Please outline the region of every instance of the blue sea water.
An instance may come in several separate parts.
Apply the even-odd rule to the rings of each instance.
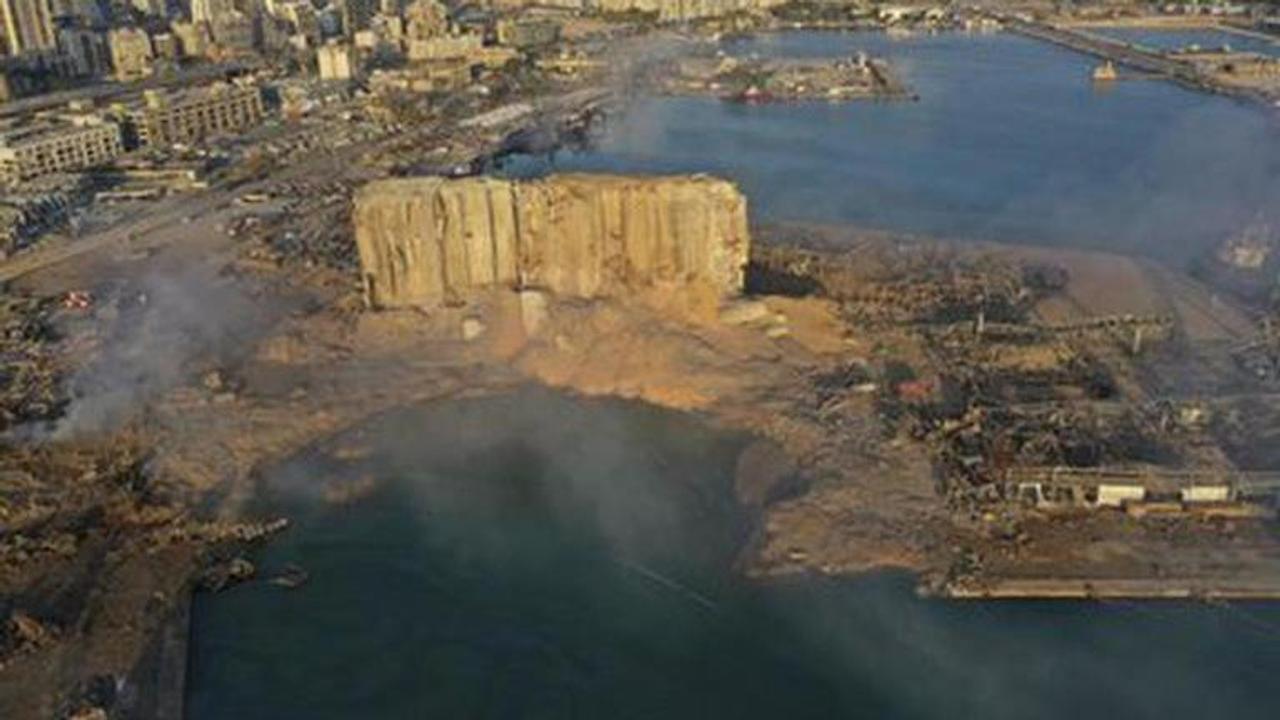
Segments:
[[[583,152],[513,159],[506,171],[516,175],[535,175],[557,170],[711,172],[740,182],[756,219],[840,223],[941,236],[1111,250],[1184,263],[1280,207],[1280,146],[1276,111],[1149,80],[1094,85],[1089,77],[1096,60],[1014,35],[920,35],[898,39],[875,33],[790,33],[756,37],[727,46],[729,53],[832,58],[862,50],[888,58],[919,95],[919,102],[805,103],[746,106],[707,98],[639,98],[623,116],[612,120],[597,146]]]
[[[296,525],[255,558],[266,576],[294,562],[311,574],[296,591],[255,583],[195,599],[187,709],[191,720],[325,718],[1273,718],[1280,665],[1280,609],[1263,604],[947,603],[915,597],[911,579],[893,574],[853,579],[747,580],[732,568],[750,524],[732,497],[733,470],[743,439],[710,431],[692,418],[632,405],[529,391],[506,397],[438,404],[391,414],[363,429],[372,454],[343,471],[380,479],[371,496],[343,506],[316,497],[317,479],[335,471],[335,460],[309,452],[264,473],[263,504],[294,517]],[[1182,263],[1277,205],[1277,130],[1269,111],[1155,82],[1122,82],[1103,92],[1088,81],[1092,60],[1014,36],[933,35],[894,40],[881,35],[802,33],[766,36],[732,44],[730,52],[829,57],[864,49],[890,58],[921,97],[919,102],[742,106],[691,98],[639,98],[590,152],[514,160],[508,171],[523,175],[562,169],[716,172],[741,182],[757,219],[839,222],[949,236],[1119,250]]]
[[[307,584],[290,591],[259,582],[195,599],[187,714],[192,720],[308,718],[1011,718],[1273,718],[1275,677],[1280,670],[1280,609],[1275,606],[1034,602],[955,603],[917,598],[909,578],[891,574],[847,580],[804,578],[753,582],[730,567],[748,525],[730,490],[742,439],[707,430],[693,418],[620,402],[586,401],[532,389],[512,396],[446,403],[392,413],[364,429],[371,453],[359,466],[384,480],[371,496],[345,506],[315,498],[316,479],[335,470],[322,455],[304,454],[266,473],[265,501],[295,518],[295,525],[256,557],[264,577],[294,562],[311,573]]]

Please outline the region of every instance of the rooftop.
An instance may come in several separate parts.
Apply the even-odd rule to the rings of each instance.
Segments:
[[[255,90],[259,87],[254,83],[239,82],[216,82],[205,86],[160,90],[146,90],[143,99],[133,105],[133,109],[157,108],[200,101],[212,96],[247,90]]]
[[[12,123],[0,127],[0,146],[9,147],[53,137],[74,134],[88,128],[98,128],[108,125],[107,121],[93,115],[75,115],[37,118],[28,122]]]

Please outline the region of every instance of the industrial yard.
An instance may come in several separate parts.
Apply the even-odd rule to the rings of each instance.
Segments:
[[[669,93],[710,94],[729,101],[756,103],[778,101],[823,100],[834,102],[873,99],[887,100],[908,98],[910,93],[884,61],[859,54],[849,58],[823,63],[808,62],[794,59],[685,58],[655,72],[661,79],[658,87]]]

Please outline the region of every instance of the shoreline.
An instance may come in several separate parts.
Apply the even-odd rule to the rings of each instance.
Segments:
[[[1190,90],[1216,95],[1269,108],[1280,98],[1280,90],[1274,89],[1225,83],[1216,77],[1178,59],[1170,57],[1168,53],[1152,50],[1133,43],[1079,30],[1074,25],[1006,19],[1003,24],[1006,31],[1147,73]]]
[[[137,710],[142,716],[156,720],[183,720],[190,661],[190,651],[193,628],[192,611],[196,589],[186,590],[170,618],[162,627],[155,661],[158,666],[153,688],[143,688],[142,697],[150,696],[153,700],[149,707],[141,707]]]
[[[589,397],[615,397],[712,417],[717,424],[781,442],[817,483],[803,494],[769,505],[749,544],[764,573],[821,569],[823,576],[867,575],[884,567],[909,568],[919,583],[947,569],[945,516],[920,446],[868,440],[869,450],[840,444],[873,426],[879,396],[828,397],[817,377],[837,364],[879,358],[880,348],[889,347],[927,373],[945,364],[905,326],[890,328],[854,323],[840,313],[861,300],[834,292],[803,297],[761,291],[738,299],[765,307],[760,322],[730,323],[719,316],[673,319],[686,310],[673,297],[645,297],[642,302],[563,303],[543,333],[515,329],[505,297],[468,299],[466,306],[397,313],[361,313],[339,305],[350,297],[336,293],[320,308],[282,321],[258,345],[243,348],[249,358],[229,362],[237,373],[247,369],[246,389],[208,399],[195,380],[158,400],[154,411],[177,430],[165,448],[165,481],[206,500],[227,489],[223,511],[234,513],[262,463],[368,420],[370,413],[416,401],[433,402],[471,388],[506,388],[513,378]],[[995,572],[985,576],[984,594],[955,597],[1070,597],[1084,600],[1146,588],[1152,595],[1110,595],[1105,597],[1224,597],[1223,592],[1246,592],[1230,583],[1217,590],[1182,578],[1110,581],[1014,580]],[[155,681],[157,716],[180,717],[184,701],[193,596],[186,594],[155,641],[160,658],[182,654],[181,669],[164,660]],[[1053,311],[1069,319],[1099,309],[1125,313],[1138,299],[1103,296],[1070,299]],[[1104,252],[1007,244],[1007,255],[1017,257],[1019,247],[1072,255],[1087,272],[1118,263]],[[1121,280],[1152,280],[1140,263],[1129,260]],[[481,340],[459,339],[466,321],[481,322]],[[279,267],[275,279],[302,282],[296,267]],[[794,522],[770,536],[769,519]],[[362,378],[377,378],[367,387],[338,387]],[[918,242],[933,249],[941,240],[918,235]],[[497,151],[481,149],[471,156],[473,164]],[[871,468],[870,477],[852,472],[859,462]],[[1122,281],[1109,290],[1141,290]],[[651,363],[627,363],[637,355],[654,358]],[[504,139],[528,126],[527,122],[502,134]],[[265,347],[274,340],[287,340],[282,349]],[[902,233],[862,231],[891,238]],[[834,226],[841,231],[859,233],[858,227]],[[938,288],[921,281],[926,293]],[[149,239],[156,249],[166,241]]]
[[[1159,580],[1137,579],[1003,578],[991,578],[978,585],[947,585],[936,592],[938,597],[961,602],[1004,601],[1049,601],[1058,600],[1099,601],[1117,599],[1140,601],[1197,601],[1207,603],[1227,601],[1280,601],[1280,580],[1242,585],[1236,581],[1221,584],[1208,584],[1196,578]]]
[[[1166,580],[1139,579],[1126,581],[1086,580],[1011,580],[995,576],[984,576],[979,584],[949,586],[939,596],[958,601],[990,599],[1068,599],[1086,601],[1113,598],[1158,600],[1167,599],[1280,599],[1280,591],[1271,587],[1252,589],[1239,587],[1238,582],[1218,586],[1201,581],[1179,580],[1172,585]],[[863,578],[889,569],[906,575],[927,595],[939,570],[921,559],[892,554],[911,543],[895,534],[876,560],[862,552],[861,567],[820,569],[821,557],[770,567],[760,561],[768,555],[771,539],[776,547],[777,536],[770,537],[769,519],[776,508],[785,509],[791,498],[766,505],[732,565],[747,581],[763,581],[809,571],[828,578]],[[190,594],[160,634],[155,652],[161,669],[155,676],[155,717],[179,717],[185,696],[192,624]],[[334,417],[319,433],[305,432],[284,445],[266,438],[265,455],[260,455],[242,468],[251,475],[265,463],[278,462],[286,445],[294,452],[319,445],[370,421],[379,412],[389,412],[413,400],[403,390],[377,404],[382,409],[343,418]],[[517,383],[532,382],[585,398],[603,397],[642,402],[674,410],[682,410],[657,396],[611,387],[586,387],[571,379],[556,380],[528,367],[521,372],[532,372]],[[760,438],[760,426],[731,410],[708,411],[705,407],[682,409],[727,430],[746,431]],[[457,392],[417,398],[420,402],[433,403],[467,393],[509,392],[515,385],[491,377],[468,382]],[[415,313],[384,312],[371,319],[375,325],[399,327],[420,321]],[[284,417],[307,416],[305,408],[280,408]],[[426,333],[426,342],[438,341],[438,331]],[[811,495],[808,491],[798,494],[802,503]],[[787,453],[794,456],[800,449],[792,445]],[[870,247],[886,242],[882,240],[868,240]],[[937,242],[928,238],[914,238],[921,243]],[[233,493],[227,500],[236,504],[238,496]],[[259,415],[267,408],[259,408],[252,414]],[[835,232],[851,228],[826,228]],[[409,335],[407,345],[417,345]],[[453,361],[465,363],[465,357]]]
[[[1139,70],[1154,78],[1170,82],[1192,91],[1215,95],[1268,108],[1280,101],[1280,90],[1227,84],[1185,65],[1161,52],[1154,52],[1124,41],[1086,32],[1092,28],[1100,29],[1109,27],[1160,30],[1164,29],[1215,30],[1268,41],[1280,46],[1280,37],[1219,23],[1205,23],[1173,26],[1169,28],[1145,25],[1140,22],[1115,24],[1110,21],[1080,21],[1067,19],[1023,20],[996,14],[1001,26],[997,28],[932,27],[904,30],[908,34],[945,34],[980,35],[1003,33],[1017,35]],[[865,32],[889,34],[896,28],[853,24],[792,23],[755,29],[741,34],[745,36],[794,32],[830,32],[848,34]]]
[[[1206,32],[1217,31],[1265,41],[1280,45],[1280,35],[1271,34],[1222,19],[1181,16],[1144,16],[1132,18],[1095,19],[1063,17],[1052,17],[1047,20],[1060,27],[1091,29],[1133,29],[1131,30]]]

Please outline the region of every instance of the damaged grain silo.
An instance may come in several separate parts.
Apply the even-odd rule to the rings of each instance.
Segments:
[[[731,182],[706,176],[639,176],[568,174],[536,180],[412,178],[377,181],[365,186],[355,198],[354,221],[367,301],[382,308],[456,301],[476,289],[491,287],[534,288],[565,296],[592,298],[618,295],[630,290],[662,284],[704,284],[728,296],[741,293],[749,246],[745,198]]]

